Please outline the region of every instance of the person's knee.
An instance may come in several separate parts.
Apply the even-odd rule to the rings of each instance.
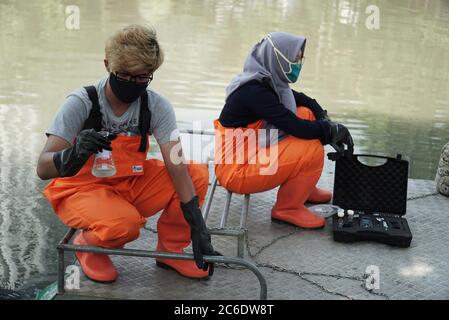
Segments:
[[[124,244],[128,242],[132,241],[138,238],[140,234],[140,229],[142,226],[142,219],[139,214],[135,214],[127,215],[117,219],[104,223],[103,231],[100,234],[101,240],[107,242],[114,241],[118,241]]]
[[[324,163],[324,148],[320,141],[318,140],[313,140],[313,144],[312,142],[310,146],[309,157],[309,167],[313,170],[321,171],[323,167]]]
[[[209,181],[209,175],[208,168],[206,164],[189,164],[189,172],[196,190],[197,194],[200,199],[204,198],[207,192]]]
[[[143,225],[143,218],[138,214],[133,214],[123,220],[121,228],[123,228],[123,233],[124,233],[127,240],[130,241],[134,240],[138,238],[140,234],[140,230]]]
[[[316,120],[315,116],[311,110],[306,107],[300,106],[298,106],[297,109],[297,116],[302,119],[311,121],[315,121]]]
[[[289,143],[282,146],[284,150],[280,154],[280,166],[286,167],[290,167],[291,164],[296,164],[292,170],[292,176],[301,173],[314,173],[322,170],[324,163],[324,149],[321,143],[318,139],[311,140],[297,139],[289,136],[284,143]]]

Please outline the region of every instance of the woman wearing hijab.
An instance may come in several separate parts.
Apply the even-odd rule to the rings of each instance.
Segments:
[[[216,138],[215,172],[221,185],[232,192],[246,194],[266,191],[280,186],[277,195],[277,200],[271,211],[272,220],[286,222],[302,228],[322,228],[325,223],[324,218],[315,215],[304,206],[304,202],[323,203],[329,202],[332,198],[331,192],[317,188],[316,185],[321,175],[324,162],[324,150],[323,145],[330,144],[340,152],[344,150],[344,143],[352,150],[353,144],[349,130],[342,125],[332,122],[317,101],[291,89],[289,84],[297,81],[303,64],[306,39],[283,32],[272,32],[256,44],[247,58],[242,72],[233,78],[227,89],[226,102],[218,120],[215,120]],[[250,142],[256,138],[256,144]]]

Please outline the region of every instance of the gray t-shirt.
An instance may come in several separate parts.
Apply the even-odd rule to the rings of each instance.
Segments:
[[[47,131],[47,136],[52,135],[58,136],[66,140],[72,145],[76,137],[82,129],[85,121],[88,117],[92,108],[92,104],[85,89],[80,88],[68,95]],[[175,115],[173,108],[168,100],[149,88],[147,88],[148,98],[148,107],[151,112],[150,134],[151,132],[159,144],[164,144],[179,137]],[[129,135],[141,135],[138,128],[140,107],[140,98],[132,103],[129,108],[121,117],[117,117],[113,112],[105,96],[105,89],[108,78],[108,76],[97,83],[96,88],[98,93],[100,108],[103,118],[102,124],[104,129],[114,133],[125,132]]]

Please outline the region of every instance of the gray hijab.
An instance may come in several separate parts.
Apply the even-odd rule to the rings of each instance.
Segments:
[[[295,62],[300,51],[304,52],[306,41],[305,37],[300,37],[284,32],[272,32],[255,45],[246,59],[242,73],[233,78],[227,88],[226,97],[228,97],[236,90],[248,82],[254,80],[261,82],[268,83],[274,90],[278,96],[281,103],[288,109],[296,114],[296,103],[287,78],[282,69],[286,72],[289,72],[289,64],[280,55],[276,56],[275,50],[271,43],[291,62]],[[270,136],[266,137],[266,141],[262,141],[261,144],[267,146],[281,139],[287,135],[284,131],[279,131],[278,136],[274,135],[267,130]],[[264,129],[274,129],[274,125],[265,122]],[[283,65],[281,70],[280,64]],[[268,37],[272,40],[269,41]]]

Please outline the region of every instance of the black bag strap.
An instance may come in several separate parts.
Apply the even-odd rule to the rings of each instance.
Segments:
[[[148,96],[146,90],[141,96],[141,100],[139,118],[139,122],[138,126],[141,133],[141,140],[138,152],[145,152],[147,147],[148,141],[148,135],[150,134],[150,130],[151,112],[148,107]],[[84,124],[83,130],[88,129],[95,129],[97,132],[102,130],[102,116],[99,103],[98,95],[95,86],[86,86],[85,89],[87,93],[92,104],[92,108],[89,115]]]
[[[90,100],[92,103],[92,108],[89,115],[84,124],[83,129],[83,130],[88,129],[95,129],[97,132],[102,130],[102,115],[100,109],[99,101],[97,91],[95,87],[96,86],[86,86],[85,89],[86,90]]]
[[[148,103],[148,95],[146,89],[143,94],[141,96],[140,112],[139,117],[139,130],[141,134],[141,140],[139,150],[139,152],[145,152],[147,147],[148,141],[148,136],[150,133],[151,111],[149,110]]]

